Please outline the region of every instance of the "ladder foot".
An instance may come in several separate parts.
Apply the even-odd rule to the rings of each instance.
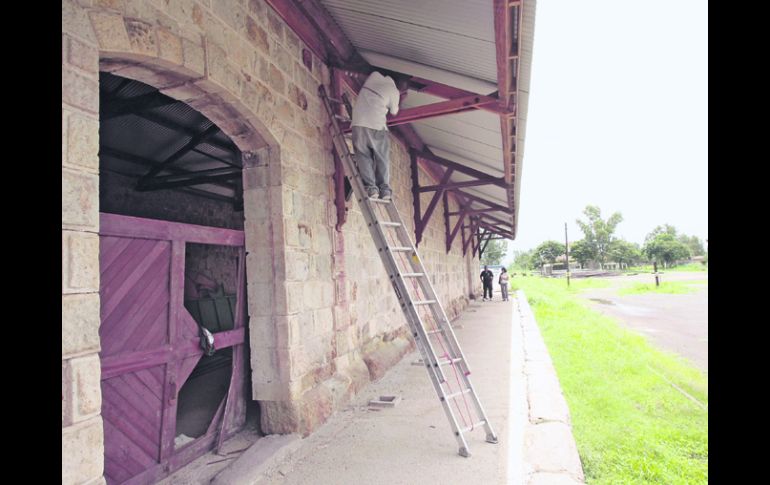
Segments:
[[[458,452],[460,456],[466,457],[470,457],[471,455],[471,454],[466,447],[461,447]]]
[[[495,444],[498,443],[498,437],[491,433],[486,435],[486,442]]]

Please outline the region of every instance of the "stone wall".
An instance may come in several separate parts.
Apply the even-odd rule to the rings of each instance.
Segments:
[[[99,176],[100,199],[99,208],[100,212],[185,223],[243,230],[243,212],[235,212],[232,203],[199,197],[179,190],[163,190],[140,192],[134,190],[136,179],[104,170]]]
[[[244,153],[244,229],[246,236],[252,398],[261,401],[263,432],[310,432],[371,379],[377,379],[407,351],[411,345],[405,323],[355,202],[342,232],[335,231],[336,217],[333,195],[331,141],[326,129],[328,120],[316,93],[318,84],[329,82],[329,70],[312,54],[310,69],[302,63],[304,45],[263,0],[62,0],[62,246],[63,250],[62,401],[63,483],[103,483],[103,442],[99,380],[99,310],[98,215],[99,211],[98,134],[98,71],[102,70],[150,84],[167,95],[185,102],[217,124]],[[468,258],[463,258],[458,237],[449,255],[444,248],[443,208],[437,207],[419,250],[451,318],[468,303]],[[391,176],[398,207],[409,227],[413,224],[409,162],[405,150],[394,140]],[[423,208],[431,196],[424,194]]]

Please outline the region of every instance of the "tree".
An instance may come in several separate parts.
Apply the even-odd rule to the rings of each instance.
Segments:
[[[677,237],[677,231],[675,227],[668,224],[664,224],[655,227],[652,232],[647,234],[644,241],[645,245],[651,241],[657,236],[661,234],[669,234],[674,237]]]
[[[579,225],[585,236],[584,240],[586,244],[595,255],[595,259],[602,264],[606,262],[610,244],[614,240],[613,234],[618,224],[623,220],[622,215],[618,212],[612,214],[606,221],[601,218],[601,211],[597,206],[587,205],[583,212],[589,221],[576,220],[577,224]]]
[[[533,269],[536,267],[533,250],[526,251],[522,251],[518,250],[513,252],[514,259],[513,266],[522,270],[528,270]]]
[[[681,233],[677,239],[683,244],[688,247],[692,256],[700,256],[704,255],[704,249],[703,244],[700,239],[696,236],[687,236]]]
[[[575,259],[580,265],[582,269],[586,263],[596,257],[595,253],[591,247],[583,240],[579,240],[570,244],[570,257]]]
[[[490,240],[487,244],[484,250],[480,261],[482,265],[499,265],[505,255],[507,248],[507,242],[504,240]]]
[[[608,254],[610,259],[618,263],[622,267],[623,265],[630,266],[642,259],[641,251],[638,245],[621,239],[616,239],[610,244],[610,248]]]
[[[671,233],[660,233],[647,243],[646,243],[643,250],[645,254],[651,261],[662,262],[667,266],[675,261],[682,259],[687,259],[691,256],[689,248],[676,239]]]
[[[565,254],[565,245],[553,240],[549,241],[546,241],[540,244],[534,251],[535,259],[538,267],[542,267],[543,264],[549,263],[553,264],[558,256]]]

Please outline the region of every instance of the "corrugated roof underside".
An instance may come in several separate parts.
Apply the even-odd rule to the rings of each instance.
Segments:
[[[491,0],[391,0],[387,2],[368,0],[322,0],[323,4],[357,48],[373,51],[475,78],[497,83],[497,74],[494,37],[493,6]]]

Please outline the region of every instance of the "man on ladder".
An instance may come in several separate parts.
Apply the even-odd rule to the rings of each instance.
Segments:
[[[393,77],[383,75],[375,70],[367,78],[356,100],[353,110],[351,123],[353,144],[356,161],[369,198],[379,198],[389,201],[392,197],[392,190],[389,184],[389,165],[390,140],[385,117],[389,111],[393,116],[398,113],[400,101],[407,95],[408,79],[398,76],[394,82]]]

